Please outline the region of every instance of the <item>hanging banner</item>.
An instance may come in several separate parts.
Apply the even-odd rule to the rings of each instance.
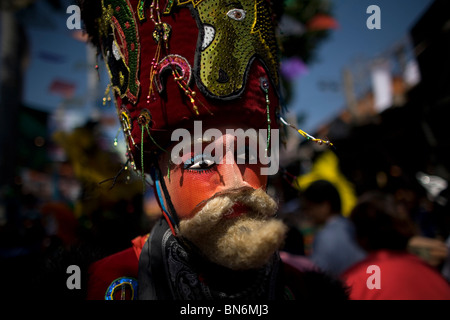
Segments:
[[[392,81],[391,69],[390,65],[388,61],[381,61],[374,64],[372,68],[371,74],[372,86],[374,95],[375,103],[375,111],[381,112],[386,109],[392,106],[393,102]]]

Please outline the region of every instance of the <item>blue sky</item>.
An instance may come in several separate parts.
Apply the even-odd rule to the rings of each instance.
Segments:
[[[353,67],[360,61],[368,61],[381,55],[398,42],[408,37],[410,29],[431,4],[433,0],[337,0],[332,0],[334,16],[338,20],[340,27],[332,32],[329,37],[319,47],[317,51],[317,59],[309,68],[309,72],[296,81],[296,92],[289,106],[290,111],[297,114],[302,113],[306,114],[306,119],[301,125],[304,130],[314,131],[319,125],[335,116],[343,108],[345,101],[342,89],[334,90],[320,90],[318,85],[321,81],[341,83],[342,71],[345,66]],[[370,5],[378,5],[381,10],[381,30],[369,30],[366,26],[366,22],[370,15],[365,12]]]

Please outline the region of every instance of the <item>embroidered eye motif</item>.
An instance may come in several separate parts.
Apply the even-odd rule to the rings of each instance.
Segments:
[[[241,9],[233,9],[229,11],[228,10],[227,16],[232,19],[237,21],[241,21],[245,19],[246,14],[245,10]]]

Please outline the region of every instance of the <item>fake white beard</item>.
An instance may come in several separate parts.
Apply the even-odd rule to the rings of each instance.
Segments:
[[[233,270],[244,270],[258,268],[266,264],[275,252],[280,248],[284,241],[287,228],[281,221],[273,217],[277,209],[277,204],[267,193],[260,189],[251,189],[236,193],[219,195],[208,201],[200,211],[195,214],[193,218],[180,221],[179,228],[179,235],[186,238],[196,246],[206,258],[215,263]],[[223,218],[236,203],[248,206],[251,211],[235,218]]]

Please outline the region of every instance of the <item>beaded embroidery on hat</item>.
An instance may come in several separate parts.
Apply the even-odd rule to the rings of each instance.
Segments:
[[[138,73],[140,54],[140,47],[139,36],[135,18],[131,5],[128,0],[102,0],[102,15],[99,19],[99,29],[101,41],[101,48],[112,84],[112,88],[119,94],[121,98],[127,97],[131,102],[135,103],[139,94],[140,84],[138,78]]]

